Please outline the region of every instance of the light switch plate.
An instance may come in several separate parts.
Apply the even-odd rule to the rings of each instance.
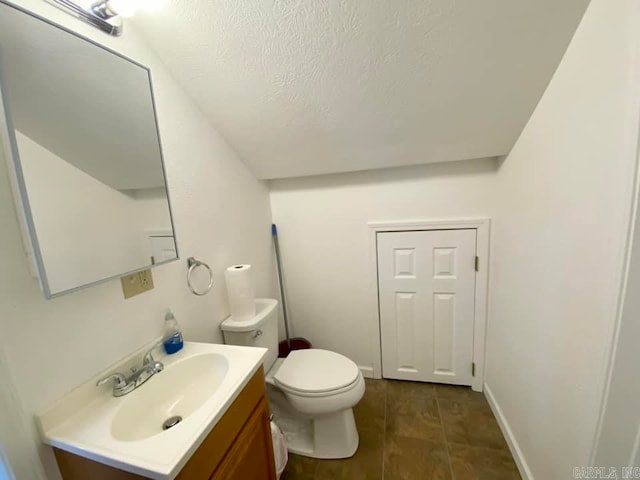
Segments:
[[[126,299],[150,290],[154,289],[153,277],[150,269],[135,273],[121,278],[121,281],[124,297]]]

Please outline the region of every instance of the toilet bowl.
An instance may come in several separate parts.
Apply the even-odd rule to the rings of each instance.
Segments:
[[[299,350],[291,352],[287,358],[277,358],[278,344],[277,330],[276,299],[256,299],[256,317],[239,323],[229,318],[222,323],[225,342],[229,344],[266,347],[269,351],[264,362],[267,395],[274,418],[284,433],[289,452],[316,458],[329,459],[346,458],[352,456],[358,448],[359,439],[352,408],[363,398],[365,382],[356,364],[345,356],[327,350],[317,349]]]

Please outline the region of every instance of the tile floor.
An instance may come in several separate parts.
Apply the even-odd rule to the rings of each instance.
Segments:
[[[471,388],[386,380],[367,380],[366,394],[354,410],[360,436],[360,447],[353,458],[342,460],[320,460],[292,455],[281,480],[520,480],[520,476],[499,427],[483,394],[472,392]]]

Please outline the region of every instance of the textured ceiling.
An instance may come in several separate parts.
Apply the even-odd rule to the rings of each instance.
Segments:
[[[550,79],[589,1],[585,0],[250,0],[167,0],[163,10],[135,16],[134,23],[190,95],[241,156],[258,178],[277,178],[504,155],[510,150]]]

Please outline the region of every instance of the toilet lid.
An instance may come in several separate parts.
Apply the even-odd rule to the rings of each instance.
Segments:
[[[326,392],[340,389],[351,384],[358,378],[359,370],[356,364],[348,358],[335,352],[319,349],[309,349],[292,351],[278,370],[274,378],[276,382],[284,387],[303,392],[314,393]]]

